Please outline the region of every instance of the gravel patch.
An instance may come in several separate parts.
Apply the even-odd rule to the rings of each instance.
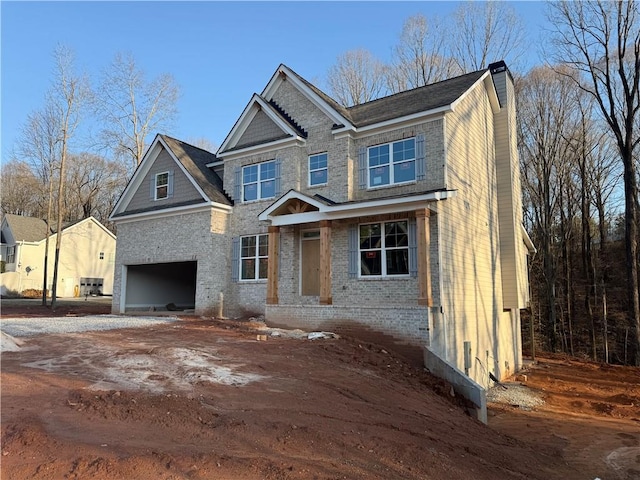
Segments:
[[[506,404],[517,407],[523,410],[530,410],[545,403],[543,399],[542,395],[519,383],[507,382],[503,382],[504,388],[499,385],[493,387],[487,391],[487,402]]]
[[[2,318],[0,322],[0,330],[5,333],[14,337],[30,337],[43,334],[54,334],[126,328],[144,327],[156,324],[170,323],[177,321],[179,317],[171,316],[154,317],[148,316],[100,315],[89,315],[74,317],[48,317],[26,318]]]

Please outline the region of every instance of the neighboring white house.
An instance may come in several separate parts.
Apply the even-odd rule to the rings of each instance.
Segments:
[[[285,65],[278,67],[261,94],[254,94],[215,155],[162,134],[157,136],[111,214],[118,227],[113,313],[174,304],[194,308],[197,313],[223,311],[226,316],[264,314],[268,324],[337,331],[371,338],[414,357],[446,376],[449,367],[487,387],[490,373],[502,379],[521,367],[520,310],[528,305],[527,255],[533,247],[523,228],[513,80],[503,61],[478,71],[355,106],[346,109]]]
[[[108,295],[113,294],[113,284],[116,242],[116,237],[92,216],[64,227],[62,233],[58,276],[57,297],[83,296],[87,294]],[[2,220],[1,235],[0,259],[5,262],[5,272],[0,275],[0,287],[3,295],[8,291],[21,292],[28,289],[42,290],[44,277],[44,265],[47,225],[42,219],[10,214],[6,214]],[[52,233],[49,238],[49,247],[47,277],[47,288],[51,294],[53,279],[53,270],[57,233]]]

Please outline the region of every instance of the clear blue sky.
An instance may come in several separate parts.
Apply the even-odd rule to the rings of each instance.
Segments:
[[[172,131],[162,132],[184,140],[205,138],[219,147],[254,92],[262,90],[281,62],[326,91],[324,81],[327,72],[341,53],[358,48],[367,49],[382,61],[388,61],[393,47],[397,42],[403,23],[409,16],[420,13],[429,18],[435,15],[446,16],[458,6],[458,2],[204,2],[170,2],[140,1],[118,2],[19,2],[2,0],[0,4],[1,26],[1,127],[2,161],[6,162],[29,113],[41,107],[50,84],[53,68],[52,52],[58,42],[68,46],[76,53],[76,66],[95,80],[118,52],[131,52],[148,79],[165,72],[173,75],[180,87],[179,116]],[[544,20],[544,2],[513,2],[512,5],[525,21],[531,45],[531,64],[537,63],[539,36]]]

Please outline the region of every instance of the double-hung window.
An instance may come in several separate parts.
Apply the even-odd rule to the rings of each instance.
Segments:
[[[258,164],[246,166],[242,168],[242,197],[244,202],[275,197],[276,193],[276,161],[270,161]]]
[[[245,236],[240,238],[240,260],[239,264],[240,272],[239,280],[258,280],[267,278],[268,256],[268,234],[260,234],[258,235]]]
[[[328,174],[327,153],[322,153],[309,156],[309,186],[327,185]]]
[[[409,275],[409,243],[408,220],[361,224],[359,230],[360,276],[365,277],[380,277]]]
[[[412,182],[416,180],[416,145],[415,138],[411,138],[395,142],[375,146],[368,148],[368,184],[369,188]]]
[[[14,246],[8,246],[7,249],[7,258],[6,263],[10,264],[15,263],[15,253],[16,247]]]
[[[168,198],[169,188],[169,172],[162,172],[164,173],[159,173],[155,175],[155,200],[158,200]]]

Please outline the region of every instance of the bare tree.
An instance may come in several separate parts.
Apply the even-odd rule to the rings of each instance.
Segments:
[[[328,83],[331,94],[338,102],[345,106],[349,106],[361,104],[377,98],[385,91],[385,66],[375,58],[369,51],[362,49],[349,51],[339,56],[336,64],[330,68],[328,75]]]
[[[581,74],[569,76],[578,88],[593,96],[616,141],[624,169],[625,207],[625,239],[627,263],[628,298],[628,315],[630,323],[635,327],[635,363],[640,366],[640,305],[638,271],[638,206],[640,202],[638,193],[637,150],[640,139],[639,123],[640,99],[640,14],[635,0],[613,2],[600,0],[591,2],[560,2],[551,4],[552,14],[549,18],[556,28],[554,43],[557,48],[557,59],[559,63],[569,65]]]
[[[2,164],[0,176],[2,196],[1,197],[1,208],[3,214],[13,214],[39,217],[41,212],[40,205],[41,190],[41,185],[38,179],[33,173],[30,167],[25,161],[15,160]]]
[[[32,173],[39,181],[35,188],[31,192],[37,199],[40,209],[35,216],[44,217],[46,226],[45,233],[45,249],[43,263],[42,305],[46,305],[49,258],[49,248],[54,206],[54,187],[56,178],[59,174],[60,151],[62,134],[61,119],[58,109],[52,100],[53,96],[49,93],[45,106],[41,109],[30,114],[22,130],[18,149],[19,155],[29,163]],[[27,185],[20,185],[24,188]]]
[[[387,72],[387,85],[390,91],[394,93],[422,86],[449,78],[461,72],[454,61],[446,51],[446,41],[448,31],[441,20],[435,17],[429,20],[421,14],[417,14],[408,18],[404,23],[399,43],[394,49],[394,57],[391,65]]]
[[[118,157],[126,160],[133,169],[140,163],[145,152],[147,138],[157,130],[168,128],[178,112],[176,105],[179,95],[179,88],[170,74],[162,74],[150,81],[146,80],[143,71],[138,68],[132,55],[118,53],[110,66],[105,72],[96,96],[96,112],[105,125],[102,135],[106,146]]]
[[[570,120],[571,105],[565,101],[569,96],[569,82],[563,80],[550,69],[538,68],[531,71],[518,85],[519,131],[520,154],[523,176],[523,187],[530,202],[531,211],[530,216],[533,226],[534,238],[541,251],[542,260],[541,275],[544,281],[544,298],[546,310],[546,326],[549,348],[554,352],[557,347],[558,319],[557,321],[557,296],[556,287],[558,271],[555,237],[556,220],[559,215],[559,204],[562,200],[562,192],[559,187],[566,179],[566,165],[563,161],[568,155],[567,131],[571,131]]]
[[[188,138],[184,141],[187,143],[209,152],[214,153],[219,148],[215,143],[204,137],[199,137],[197,138]]]
[[[65,169],[69,148],[69,143],[75,133],[80,120],[80,112],[89,98],[90,92],[87,79],[74,71],[74,60],[73,53],[67,48],[59,45],[54,52],[55,68],[54,80],[49,96],[49,101],[58,120],[60,131],[60,139],[59,179],[57,193],[57,218],[56,239],[51,307],[55,310],[56,304],[58,270],[62,235],[62,225],[64,213]]]
[[[94,216],[101,222],[105,219],[104,213],[105,207],[102,203],[113,196],[118,196],[123,190],[126,185],[126,174],[120,162],[110,161],[100,156],[84,152],[68,156],[70,161],[67,176],[67,202],[66,211],[73,213],[69,217],[76,219]]]
[[[485,2],[466,2],[461,4],[453,14],[453,20],[454,24],[451,30],[456,33],[451,36],[453,55],[460,69],[464,72],[479,70],[488,66],[488,64],[499,60],[505,60],[513,69],[526,50],[524,42],[524,31],[522,22],[512,7],[505,2],[493,1]]]

